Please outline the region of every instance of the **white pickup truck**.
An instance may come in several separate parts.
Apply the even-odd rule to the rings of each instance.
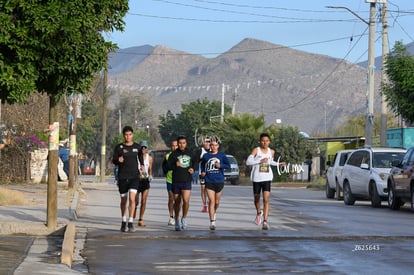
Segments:
[[[336,153],[332,164],[328,164],[329,168],[327,169],[326,178],[326,197],[331,199],[335,197],[338,200],[342,199],[342,189],[340,183],[342,183],[342,170],[345,163],[349,156],[354,150],[348,149],[350,150],[341,150]]]

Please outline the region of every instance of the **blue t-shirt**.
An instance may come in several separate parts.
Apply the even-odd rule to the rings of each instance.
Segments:
[[[228,159],[224,153],[220,151],[215,154],[208,152],[203,155],[201,163],[201,172],[205,172],[206,174],[204,178],[206,183],[224,183],[224,169],[228,169],[230,168],[230,164]],[[216,168],[215,163],[220,162],[220,168]]]

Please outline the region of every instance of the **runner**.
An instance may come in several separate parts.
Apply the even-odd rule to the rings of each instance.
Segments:
[[[270,165],[275,166],[279,164],[274,161],[275,150],[269,148],[270,140],[270,136],[266,133],[262,133],[260,136],[260,146],[253,149],[246,161],[246,165],[252,166],[250,177],[253,183],[254,202],[257,213],[255,220],[256,225],[262,224],[262,229],[267,231],[270,227],[268,221],[270,193],[271,191],[271,183],[273,179],[273,173]],[[263,213],[261,209],[260,198],[262,192],[263,194]],[[284,163],[280,163],[279,165],[284,165]]]
[[[230,169],[230,164],[225,153],[219,151],[220,144],[218,137],[212,136],[210,140],[211,141],[210,152],[206,152],[203,156],[201,163],[201,176],[205,179],[205,183],[209,204],[210,230],[216,230],[216,213],[219,206],[221,197],[222,191],[224,187],[224,169]]]
[[[186,137],[182,136],[177,137],[178,149],[171,153],[168,159],[168,169],[173,171],[172,174],[172,190],[174,194],[175,225],[175,230],[178,231],[187,229],[188,225],[186,220],[188,212],[191,192],[192,186],[191,181],[196,165],[198,165],[197,161],[194,156],[194,154],[187,150],[187,142]],[[180,216],[181,204],[182,206],[182,214],[181,223],[179,218]]]
[[[124,138],[124,142],[117,145],[114,150],[113,155],[113,163],[119,167],[118,178],[119,178],[118,187],[121,199],[120,206],[122,219],[121,228],[121,232],[126,232],[128,227],[128,232],[133,232],[135,231],[133,223],[136,203],[135,202],[136,194],[138,189],[140,172],[139,167],[140,163],[143,163],[141,154],[139,154],[141,146],[133,141],[133,128],[130,126],[125,126],[122,131]],[[128,210],[129,218],[127,223],[126,211],[128,199],[129,198]]]

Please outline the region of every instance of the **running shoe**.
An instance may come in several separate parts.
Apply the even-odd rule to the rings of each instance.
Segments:
[[[263,222],[262,229],[264,230],[268,230],[270,227],[267,221],[265,219]]]
[[[175,219],[172,217],[170,217],[168,223],[169,226],[171,226],[175,225]]]
[[[184,231],[185,230],[189,227],[188,226],[186,219],[182,218],[181,221],[181,227]]]
[[[181,225],[179,221],[180,220],[175,220],[175,231],[181,231]]]
[[[134,226],[132,222],[128,222],[128,232],[131,233],[135,232]]]
[[[216,222],[215,221],[211,221],[210,226],[210,230],[215,230],[216,228]]]
[[[202,208],[201,212],[205,213],[206,211],[207,213],[207,205],[204,205]]]
[[[262,222],[263,213],[261,212],[258,214],[257,215],[255,219],[255,223],[256,225],[260,225]]]
[[[122,222],[121,225],[121,230],[120,228],[121,232],[126,232],[127,230],[127,226],[126,228],[127,224],[126,222]]]

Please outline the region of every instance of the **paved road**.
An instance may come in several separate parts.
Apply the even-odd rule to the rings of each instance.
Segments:
[[[112,199],[114,206],[110,207],[101,200],[109,201],[107,197],[102,195],[98,200],[92,199],[93,188],[86,187],[88,199],[85,203],[85,216],[80,219],[80,224],[87,220],[97,226],[89,224],[87,238],[82,254],[87,260],[89,272],[93,274],[174,274],[249,273],[256,274],[265,272],[319,274],[394,274],[407,271],[414,267],[411,256],[414,252],[414,235],[408,229],[414,227],[414,220],[408,208],[399,212],[391,211],[385,207],[378,209],[372,209],[367,202],[358,202],[354,207],[344,206],[343,202],[325,199],[323,191],[315,191],[304,189],[274,188],[272,193],[271,230],[263,231],[253,223],[254,211],[250,186],[225,186],[222,203],[217,215],[217,231],[211,232],[208,228],[208,219],[206,214],[200,212],[199,186],[194,186],[188,220],[190,226],[188,231],[175,232],[172,227],[168,227],[163,183],[155,181],[151,188],[146,218],[147,228],[139,228],[135,233],[120,233],[116,194]],[[88,213],[94,213],[105,212],[105,217],[88,217]],[[107,195],[112,194],[111,186],[108,186]]]
[[[119,198],[115,184],[94,183],[92,178],[81,185],[86,194],[80,196],[79,216],[76,221],[77,231],[76,249],[72,269],[56,263],[62,239],[48,237],[10,236],[0,238],[0,249],[16,261],[8,261],[4,258],[0,259],[0,274],[7,274],[18,265],[14,274],[193,274],[209,274],[213,273],[236,274],[246,273],[257,274],[267,272],[286,274],[294,273],[307,274],[387,274],[407,273],[413,268],[412,257],[414,252],[413,215],[408,207],[396,212],[384,207],[373,210],[368,202],[357,202],[355,206],[345,206],[342,202],[326,199],[323,191],[293,188],[273,188],[272,193],[270,222],[271,230],[263,231],[253,223],[255,212],[252,200],[252,187],[225,185],[222,202],[217,215],[217,230],[211,233],[207,213],[200,213],[201,205],[198,185],[194,186],[188,220],[190,230],[178,232],[166,225],[168,221],[165,185],[162,179],[156,179],[152,183],[145,219],[147,227],[137,229],[136,233],[123,233],[119,231],[120,223]]]

